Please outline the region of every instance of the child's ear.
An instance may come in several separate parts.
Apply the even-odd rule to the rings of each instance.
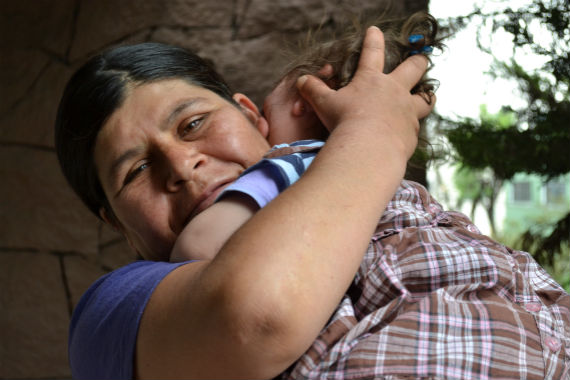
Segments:
[[[246,95],[239,93],[233,94],[233,98],[238,104],[241,107],[242,111],[246,116],[253,124],[266,139],[269,132],[269,128],[267,120],[261,114],[257,106]]]
[[[304,100],[299,97],[300,98],[295,99],[291,110],[292,115],[296,117],[300,117],[304,115],[306,111],[306,105],[304,101]]]
[[[313,112],[312,108],[300,95],[296,94],[295,97],[291,111],[291,114],[296,117],[301,117]]]
[[[293,95],[293,106],[291,110],[291,114],[296,117],[301,117],[313,112],[313,110],[309,103],[305,101],[296,89],[295,90]],[[328,80],[334,73],[332,65],[327,63],[317,72],[317,76],[323,80],[330,87],[331,85]]]

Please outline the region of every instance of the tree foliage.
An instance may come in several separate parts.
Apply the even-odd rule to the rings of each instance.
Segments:
[[[471,208],[470,217],[474,220],[476,207],[480,205],[485,209],[492,235],[496,235],[496,227],[494,217],[494,210],[495,202],[503,183],[491,170],[474,170],[466,166],[462,166],[454,174],[454,184],[459,193],[457,208],[460,209],[462,204],[467,200],[471,201]]]
[[[471,14],[452,20],[451,25],[458,27],[476,19],[481,21],[480,31],[495,31],[501,29],[511,34],[513,43],[513,58],[506,63],[496,60],[489,74],[496,77],[510,78],[517,81],[521,96],[525,97],[528,105],[521,109],[514,109],[506,103],[503,108],[514,112],[516,117],[509,126],[498,125],[494,120],[462,118],[458,121],[443,119],[440,125],[445,132],[463,164],[476,169],[490,167],[501,179],[509,179],[518,172],[534,173],[548,177],[553,177],[570,172],[570,157],[567,150],[570,145],[570,94],[570,2],[563,0],[541,1],[535,0],[523,8],[514,10],[506,6],[504,10],[485,13],[482,7],[477,9]],[[519,60],[521,50],[543,56],[546,61],[538,70],[527,71]],[[544,36],[534,37],[531,25],[539,25],[551,36],[546,43]],[[493,49],[480,43],[481,49],[490,53]]]
[[[491,169],[498,180],[509,180],[518,172],[538,174],[547,180],[570,172],[570,2],[566,0],[531,0],[527,5],[516,9],[511,8],[508,1],[493,1],[493,5],[501,5],[503,9],[486,11],[485,4],[475,9],[471,14],[450,20],[449,27],[457,29],[473,22],[479,22],[478,42],[480,49],[492,54],[493,32],[503,30],[511,35],[513,45],[511,58],[505,62],[495,58],[489,75],[516,80],[521,96],[526,100],[526,107],[517,109],[508,104],[503,105],[503,112],[513,114],[512,119],[506,124],[483,115],[478,119],[462,118],[455,120],[440,118],[439,125],[453,147],[458,161],[465,167],[475,170]],[[561,244],[568,244],[569,230],[569,213],[557,223],[549,236],[530,230],[524,235],[526,245],[535,247],[542,257],[547,252],[560,251]],[[531,69],[526,67],[523,53],[532,53],[543,58],[543,66]]]

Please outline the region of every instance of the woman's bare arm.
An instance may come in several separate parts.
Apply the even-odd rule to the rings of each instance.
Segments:
[[[299,84],[300,91],[325,123],[335,127],[325,145],[303,177],[245,223],[226,243],[214,260],[189,264],[176,269],[159,284],[145,309],[138,336],[135,367],[138,378],[267,378],[275,376],[287,368],[310,346],[333,312],[354,276],[378,219],[402,179],[406,163],[417,143],[418,120],[428,114],[432,108],[419,95],[410,95],[410,90],[425,71],[427,60],[420,56],[411,57],[390,75],[382,74],[384,52],[383,36],[373,27],[367,33],[358,70],[351,84],[335,92],[312,76]]]

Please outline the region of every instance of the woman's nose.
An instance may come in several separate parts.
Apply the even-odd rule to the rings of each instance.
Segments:
[[[165,162],[166,187],[168,191],[173,192],[177,191],[190,181],[194,180],[199,170],[206,162],[206,156],[193,147],[181,144],[165,148],[163,154]]]

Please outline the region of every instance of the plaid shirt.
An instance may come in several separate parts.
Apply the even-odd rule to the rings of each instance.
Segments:
[[[433,199],[425,188],[416,183],[403,181],[381,218],[362,263],[352,285],[328,324],[305,354],[280,377],[288,379],[570,379],[570,296],[525,252],[512,250],[481,234],[465,215],[446,211]]]

